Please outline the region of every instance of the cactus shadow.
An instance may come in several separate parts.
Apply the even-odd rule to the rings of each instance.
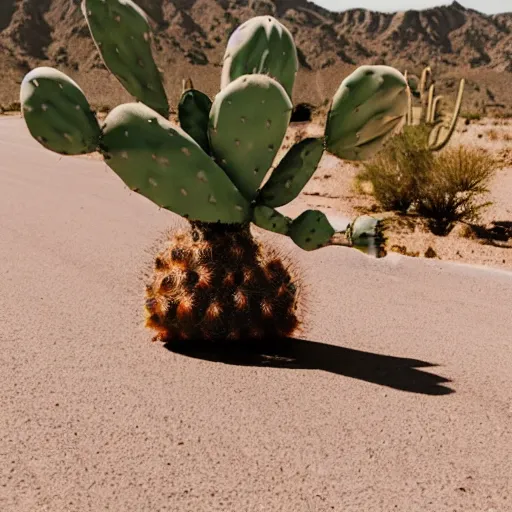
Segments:
[[[169,351],[188,357],[238,366],[265,367],[308,370],[320,370],[343,376],[357,379],[406,392],[438,396],[454,393],[453,389],[443,385],[452,381],[435,374],[422,371],[421,369],[435,367],[435,364],[414,359],[384,355],[302,339],[287,339],[278,341],[248,342],[238,346],[228,342],[216,343],[203,341],[169,342],[164,345]]]

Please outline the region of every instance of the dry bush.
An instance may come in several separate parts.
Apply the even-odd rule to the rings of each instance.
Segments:
[[[363,164],[363,168],[356,177],[356,185],[359,190],[365,189],[364,183],[369,182],[372,187],[372,193],[376,200],[385,210],[405,213],[417,200],[420,184],[432,164],[433,154],[427,149],[428,131],[424,126],[406,126],[401,133],[392,138],[385,147],[375,158]]]
[[[440,152],[433,152],[427,149],[428,128],[422,126],[404,127],[402,132],[391,140],[383,151],[370,161],[366,163],[355,179],[360,191],[365,183],[371,183],[373,196],[384,210],[395,210],[405,213],[412,207],[421,217],[425,218],[428,228],[436,235],[446,236],[458,221],[471,221],[476,219],[482,209],[490,204],[479,202],[479,197],[488,192],[488,185],[497,167],[497,161],[483,150],[463,147],[447,148]]]
[[[479,197],[489,192],[488,187],[496,169],[495,161],[491,156],[482,150],[462,146],[454,148],[449,148],[435,155],[426,179],[421,183],[417,208],[419,214],[427,219],[430,230],[435,234],[443,236],[449,234],[457,221],[473,221],[477,219],[481,210],[492,203],[487,202],[481,203]]]

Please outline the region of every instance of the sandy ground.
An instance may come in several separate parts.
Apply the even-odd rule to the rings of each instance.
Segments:
[[[0,265],[1,269],[0,318],[1,363],[0,382],[0,508],[1,512],[77,511],[267,512],[360,512],[364,511],[439,512],[506,512],[512,510],[512,273],[438,261],[409,258],[394,254],[378,261],[346,248],[331,248],[305,254],[280,237],[268,237],[296,260],[307,286],[307,324],[301,340],[283,354],[288,359],[246,358],[205,352],[177,353],[150,342],[150,334],[142,328],[143,273],[152,258],[151,248],[164,230],[176,224],[176,217],[126,189],[117,177],[98,160],[55,156],[30,139],[20,119],[0,119]]]

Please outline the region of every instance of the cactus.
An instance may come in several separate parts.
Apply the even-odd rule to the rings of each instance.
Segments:
[[[181,128],[193,138],[201,147],[206,153],[210,153],[210,146],[208,133],[209,115],[212,106],[212,102],[208,96],[199,90],[194,89],[192,82],[190,81],[185,84],[178,108],[178,115]]]
[[[290,232],[290,227],[292,220],[269,206],[263,205],[259,205],[254,208],[253,213],[252,222],[259,227],[263,229],[284,235],[288,235]]]
[[[296,245],[307,251],[315,250],[326,246],[334,235],[335,231],[325,214],[317,210],[307,210],[301,214],[298,218],[293,221],[290,227],[290,236]]]
[[[160,77],[152,58],[147,16],[130,0],[83,0],[82,8],[94,40],[107,66],[138,101],[114,107],[100,127],[80,87],[60,72],[40,67],[26,75],[20,94],[26,124],[31,134],[46,148],[63,155],[99,151],[109,166],[129,188],[161,207],[187,218],[191,229],[170,239],[155,260],[154,274],[146,292],[146,325],[155,331],[157,340],[204,338],[213,339],[292,335],[298,325],[296,310],[299,296],[290,271],[272,251],[266,250],[251,236],[250,223],[289,238],[306,252],[334,245],[350,247],[377,257],[385,255],[381,221],[370,217],[357,217],[345,230],[337,232],[324,213],[309,209],[293,220],[274,209],[295,200],[314,173],[326,150],[339,157],[359,160],[375,155],[407,114],[407,84],[400,72],[385,66],[363,66],[343,81],[331,105],[324,135],[316,139],[306,139],[294,145],[275,167],[262,187],[283,141],[292,112],[291,94],[297,69],[296,50],[289,31],[272,17],[256,18],[241,26],[231,38],[224,64],[223,87],[212,101],[187,79],[178,108],[179,127],[167,119],[169,108]],[[45,107],[52,108],[52,115],[46,115]]]
[[[465,80],[461,79],[459,83],[459,87],[453,112],[449,119],[441,115],[439,106],[445,97],[439,95],[435,96],[435,85],[432,81],[432,68],[426,67],[422,72],[419,89],[421,107],[418,125],[430,128],[428,139],[428,148],[432,151],[439,151],[447,145],[454,133],[460,113],[465,85]],[[408,86],[407,90],[408,98],[408,111],[406,123],[410,126],[415,125],[413,114],[412,99],[414,92],[414,87],[411,78],[406,72],[404,73],[407,78]]]
[[[465,79],[462,79],[459,84],[459,88],[455,106],[450,121],[448,125],[440,125],[447,131],[441,139],[441,130],[440,128],[435,136],[434,141],[429,144],[429,148],[433,151],[438,151],[442,149],[447,145],[455,131],[456,125],[460,114],[465,83]]]
[[[116,77],[130,94],[165,117],[169,116],[169,109],[168,102],[159,71],[153,59],[150,43],[151,30],[147,16],[132,0],[82,0],[82,10],[95,44],[106,66]]]
[[[372,157],[383,145],[403,120],[407,109],[407,84],[403,75],[396,70],[387,66],[361,66],[341,83],[340,87],[334,97],[328,117],[326,128],[326,143],[328,151],[340,158],[351,160],[365,160]]]
[[[291,99],[297,71],[299,66],[297,50],[291,34],[288,29],[271,16],[258,16],[249,20],[237,28],[230,37],[224,57],[221,81],[221,89],[225,88],[233,81],[242,76],[250,74],[263,74],[268,75],[280,83]]]
[[[293,279],[293,274],[283,263],[280,257],[272,251],[264,251],[251,234],[248,225],[244,226],[192,223],[190,230],[178,234],[166,244],[156,258],[153,276],[147,288],[145,306],[147,327],[156,333],[155,340],[169,341],[203,339],[214,341],[234,341],[263,338],[273,340],[291,335],[300,326],[297,316],[298,300],[297,287]]]
[[[118,106],[109,113],[104,123],[101,150],[109,167],[132,189],[143,195],[161,207],[168,209],[192,221],[231,223],[242,223],[250,219],[249,203],[232,183],[226,175],[189,135],[145,105],[132,103]]]
[[[427,122],[427,114],[429,106],[428,97],[429,83],[432,79],[432,71],[429,65],[423,69],[420,82],[419,89],[420,99],[421,103],[420,120],[420,124]]]
[[[290,202],[297,197],[315,172],[324,153],[324,144],[323,140],[314,138],[309,138],[301,141],[293,146],[272,173],[270,178],[261,190],[257,201],[271,207],[277,207],[282,206]]]
[[[100,127],[83,92],[77,84],[63,73],[55,69],[46,67],[41,67],[33,70],[24,77],[20,90],[20,102],[26,122],[32,136],[48,149],[61,154],[72,155],[89,153],[95,150],[100,138]]]
[[[233,81],[216,96],[210,114],[209,136],[213,154],[230,178],[248,199],[253,200],[266,173],[271,166],[284,139],[290,120],[293,107],[289,98],[282,86],[276,81],[266,76],[254,74],[242,76]]]

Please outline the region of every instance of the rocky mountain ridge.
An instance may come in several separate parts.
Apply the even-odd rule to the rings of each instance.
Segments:
[[[512,72],[512,13],[485,15],[454,2],[450,5],[418,11],[414,10],[392,13],[380,13],[362,9],[353,9],[338,13],[331,12],[305,0],[138,0],[138,4],[149,14],[153,24],[155,56],[160,66],[172,75],[174,70],[203,76],[208,83],[206,89],[214,90],[217,84],[209,83],[218,75],[227,39],[236,26],[254,15],[273,14],[292,31],[298,48],[303,76],[320,76],[320,84],[308,84],[307,90],[314,92],[312,102],[332,92],[331,75],[339,76],[357,65],[384,63],[417,72],[426,64],[431,64],[445,76],[465,75],[469,77],[470,89],[475,93],[487,88],[486,80],[497,80],[496,90],[507,83]],[[18,82],[26,71],[36,65],[52,65],[86,81],[103,79],[105,69],[91,39],[80,9],[80,0],[1,0],[0,13],[0,71],[6,72],[11,80]],[[495,103],[509,102],[507,94],[492,90]],[[8,93],[5,84],[0,90],[0,103]],[[472,77],[482,79],[485,83],[471,85]],[[173,86],[178,79],[170,78]]]

